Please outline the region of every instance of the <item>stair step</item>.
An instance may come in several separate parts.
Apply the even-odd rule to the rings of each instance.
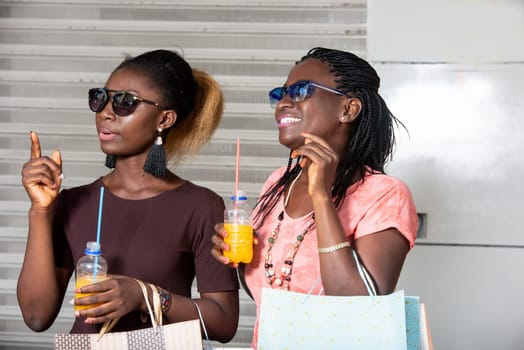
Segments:
[[[341,32],[323,33],[321,28],[316,32],[295,33],[277,32],[262,33],[248,36],[231,32],[222,33],[218,31],[213,33],[199,32],[187,32],[183,35],[176,31],[164,31],[165,28],[158,28],[158,31],[141,32],[132,30],[134,21],[119,29],[111,27],[107,28],[94,28],[89,25],[99,25],[92,23],[83,23],[77,26],[71,23],[54,25],[50,22],[48,26],[40,27],[31,26],[31,20],[21,20],[25,23],[0,19],[0,28],[3,44],[38,44],[44,42],[51,45],[56,45],[60,44],[85,46],[98,45],[103,42],[110,46],[115,45],[149,47],[150,49],[159,48],[174,48],[182,47],[186,49],[193,47],[199,47],[204,48],[218,45],[232,49],[254,48],[277,49],[293,48],[305,52],[308,48],[318,46],[334,47],[361,52],[365,50],[366,44],[366,38],[365,33],[351,32],[347,33]],[[69,25],[74,26],[75,30],[68,30]],[[82,66],[88,66],[89,62],[84,61]],[[20,31],[24,32],[23,36],[18,35]],[[250,37],[249,41],[243,40]]]
[[[27,213],[29,206],[28,202],[24,201],[10,201],[0,200],[0,211],[4,214],[9,214],[16,215],[22,213]],[[6,226],[4,225],[0,225],[1,226]]]
[[[5,242],[25,242],[27,238],[27,229],[22,227],[0,227],[0,241]],[[5,286],[4,285],[0,285],[0,289]]]
[[[0,57],[18,56],[23,57],[30,56],[34,56],[40,59],[48,57],[54,57],[64,60],[68,60],[76,58],[84,60],[84,64],[86,59],[107,60],[119,62],[127,55],[136,55],[151,50],[151,46],[142,46],[138,45],[126,46],[120,46],[116,45],[106,46],[95,45],[85,46],[80,44],[73,46],[69,45],[51,44],[26,44],[20,42],[11,44],[0,43]],[[305,53],[304,49],[287,47],[271,50],[256,48],[247,48],[240,50],[223,47],[193,47],[180,49],[179,47],[172,49],[178,52],[186,59],[191,62],[198,61],[229,61],[237,63],[242,62],[259,64],[266,62],[278,62],[293,63]]]
[[[100,86],[107,80],[109,72],[55,72],[27,70],[0,70],[0,82],[4,83],[27,84],[39,83],[60,84],[79,84],[87,86]],[[247,89],[251,90],[258,89],[265,91],[269,89],[282,84],[282,77],[250,76],[215,75],[213,76],[224,89]]]
[[[341,0],[328,2],[320,0],[302,0],[299,7],[293,4],[275,0],[255,1],[236,0],[220,1],[183,0],[147,1],[92,1],[74,2],[61,0],[52,2],[46,1],[21,1],[4,0],[3,5],[10,4],[10,15],[17,18],[30,17],[57,18],[86,18],[158,20],[186,21],[191,20],[214,20],[226,22],[234,21],[247,22],[245,21],[264,22],[268,17],[277,22],[327,22],[335,20],[339,22],[348,21],[352,23],[365,23],[366,17],[366,0]]]
[[[276,4],[285,9],[296,9],[295,2],[284,2],[280,0],[252,0],[248,2],[244,0],[221,0],[219,3],[215,0],[178,0],[174,2],[171,0],[89,0],[89,1],[76,2],[81,7],[87,4],[91,6],[96,6],[103,9],[108,6],[113,6],[126,8],[135,6],[140,9],[147,8],[185,8],[183,7],[208,9],[221,8],[229,9],[230,7],[249,8],[273,8]],[[302,0],[300,4],[304,9],[309,7],[320,8],[341,9],[349,7],[354,8],[365,7],[367,1],[363,0],[332,0],[328,3],[324,0]],[[54,0],[51,2],[48,0],[25,0],[22,2],[19,0],[2,0],[6,4],[28,4],[28,6],[42,5],[53,6],[59,6],[62,10],[65,5],[73,5],[76,3],[70,0]]]
[[[184,21],[162,20],[142,20],[138,19],[128,20],[94,19],[54,18],[0,18],[0,30],[5,31],[24,31],[84,33],[88,32],[93,35],[102,34],[106,32],[118,32],[130,35],[136,33],[156,35],[170,35],[174,34],[181,35],[186,33],[190,36],[209,35],[214,35],[218,34],[222,36],[241,37],[248,34],[265,35],[279,35],[292,37],[315,36],[341,36],[345,38],[362,37],[365,33],[365,28],[362,24],[313,22],[306,22],[286,23],[273,22],[268,27],[267,22],[259,23],[255,22],[223,21]]]
[[[6,253],[8,252],[20,254],[25,252],[26,241],[27,239],[27,228],[23,227],[0,227],[0,253]],[[0,285],[0,290],[5,286]]]

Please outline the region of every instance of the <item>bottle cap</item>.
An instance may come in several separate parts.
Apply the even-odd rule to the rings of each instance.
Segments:
[[[233,195],[229,198],[234,201],[237,200],[247,200],[247,197],[245,191],[241,190],[237,190],[236,195]]]
[[[86,245],[86,247],[84,251],[85,254],[94,255],[101,255],[100,244],[96,242],[87,242]]]

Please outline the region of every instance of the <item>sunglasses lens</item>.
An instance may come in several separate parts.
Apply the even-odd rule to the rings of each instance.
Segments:
[[[311,96],[312,92],[312,88],[311,90],[312,85],[308,82],[297,82],[289,87],[289,95],[291,99],[295,102],[300,102]]]
[[[127,116],[134,112],[138,102],[132,95],[126,92],[114,93],[112,103],[113,110],[117,115],[122,116]]]
[[[89,108],[94,112],[99,112],[103,110],[108,100],[108,95],[104,89],[100,88],[94,88],[89,90],[88,96],[88,100]]]
[[[285,96],[285,88],[281,87],[278,87],[273,89],[269,92],[270,106],[274,108],[279,101]]]

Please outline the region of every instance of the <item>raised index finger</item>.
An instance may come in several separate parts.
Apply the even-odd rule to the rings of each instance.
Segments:
[[[31,153],[30,158],[31,160],[36,159],[41,157],[41,148],[38,136],[35,132],[31,131],[30,133],[31,145]]]

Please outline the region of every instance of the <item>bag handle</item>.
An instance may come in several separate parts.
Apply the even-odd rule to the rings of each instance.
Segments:
[[[354,259],[360,276],[370,296],[377,296],[376,288],[368,272],[365,268],[361,263],[356,251],[352,248],[352,254]],[[313,284],[303,301],[303,303],[307,301],[309,295],[311,295],[313,290],[317,287],[321,280],[321,277],[318,277]],[[321,288],[319,295],[321,294],[322,290]]]
[[[152,290],[153,296],[153,311],[156,321],[157,325],[160,326],[163,324],[163,316],[162,312],[161,305],[159,290],[157,286],[153,284],[148,284]],[[147,297],[147,293],[143,295],[147,304],[149,301]]]
[[[355,250],[353,248],[352,250],[352,254],[356,263],[357,269],[361,278],[365,285],[369,295],[372,296],[377,296],[377,293],[373,282],[369,274],[365,268],[361,263],[359,258]]]
[[[207,346],[203,348],[206,349],[213,349],[213,348],[210,342],[205,324],[199,307],[195,300],[192,300],[196,308],[205,337],[206,342]]]
[[[143,295],[148,311],[153,327],[154,328],[161,326],[163,322],[162,317],[161,304],[158,292],[158,288],[153,284],[148,283],[148,284],[152,291],[153,295],[153,307],[151,307],[148,296],[146,284],[138,279],[134,279],[139,285],[142,291]]]
[[[135,279],[142,291],[143,296],[145,300],[149,315],[154,329],[162,325],[162,317],[161,304],[158,289],[154,284],[148,284],[152,290],[153,296],[153,304],[154,312],[151,306],[149,300],[147,290],[145,283],[137,279]],[[119,319],[120,318],[116,318],[104,322],[104,323],[98,335],[97,340],[98,341],[102,338],[104,334],[108,332],[115,326]]]

